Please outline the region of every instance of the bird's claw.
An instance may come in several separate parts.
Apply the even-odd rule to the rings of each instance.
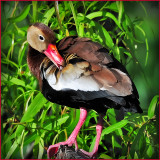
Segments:
[[[78,150],[78,145],[76,140],[73,142],[68,140],[65,142],[61,142],[54,145],[49,146],[48,151],[47,149],[47,154],[48,158],[50,158],[54,156],[54,154],[55,156],[57,152],[60,145],[64,145],[71,146],[74,144],[75,144],[75,150]]]
[[[96,158],[96,156],[97,152],[91,151],[93,152],[88,152],[82,149],[80,149],[81,152],[92,159]]]

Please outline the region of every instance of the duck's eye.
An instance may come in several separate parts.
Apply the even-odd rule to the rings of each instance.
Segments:
[[[40,41],[44,41],[46,39],[41,35],[39,35],[39,39]]]

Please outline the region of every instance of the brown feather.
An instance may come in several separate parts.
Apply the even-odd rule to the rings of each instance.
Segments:
[[[81,58],[89,62],[97,63],[101,63],[105,64],[109,63],[113,61],[111,57],[107,54],[108,53],[98,51],[103,48],[100,44],[92,41],[88,38],[77,38],[70,36],[71,37],[67,37],[61,40],[57,46],[60,52],[68,53],[73,54],[75,54]]]

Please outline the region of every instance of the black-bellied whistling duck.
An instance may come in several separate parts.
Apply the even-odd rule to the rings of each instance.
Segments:
[[[51,102],[76,108],[80,108],[80,119],[76,127],[70,136],[67,141],[50,146],[47,152],[50,159],[57,150],[60,144],[71,146],[75,143],[75,149],[78,149],[76,138],[78,133],[86,118],[87,114],[87,109],[94,109],[99,113],[103,113],[110,108],[120,109],[121,107],[124,111],[143,112],[139,106],[138,93],[134,84],[130,78],[125,68],[113,56],[108,54],[107,50],[98,43],[92,41],[88,38],[82,38],[74,36],[70,36],[63,39],[58,43],[56,45],[56,39],[52,29],[41,23],[36,23],[28,28],[27,38],[29,45],[28,58],[27,58],[29,67],[31,71],[38,79],[42,93]],[[92,158],[96,155],[102,130],[102,119],[101,117],[96,127],[97,133],[96,142],[92,152],[82,151],[87,155]]]

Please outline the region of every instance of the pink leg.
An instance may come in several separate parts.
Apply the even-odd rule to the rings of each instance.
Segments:
[[[78,134],[80,129],[85,121],[87,116],[87,112],[85,108],[80,108],[80,118],[78,123],[74,130],[70,136],[67,141],[58,143],[58,144],[53,145],[49,146],[48,150],[47,151],[48,158],[49,158],[53,157],[56,152],[58,151],[58,147],[61,145],[65,145],[72,146],[74,143],[75,145],[75,149],[78,150],[78,146],[77,143],[76,138]]]
[[[103,126],[103,119],[101,115],[100,115],[98,123],[96,127],[97,135],[95,144],[93,149],[92,152],[87,152],[81,149],[81,150],[84,154],[89,156],[91,158],[95,158],[96,155],[98,151],[98,148],[101,135]]]

